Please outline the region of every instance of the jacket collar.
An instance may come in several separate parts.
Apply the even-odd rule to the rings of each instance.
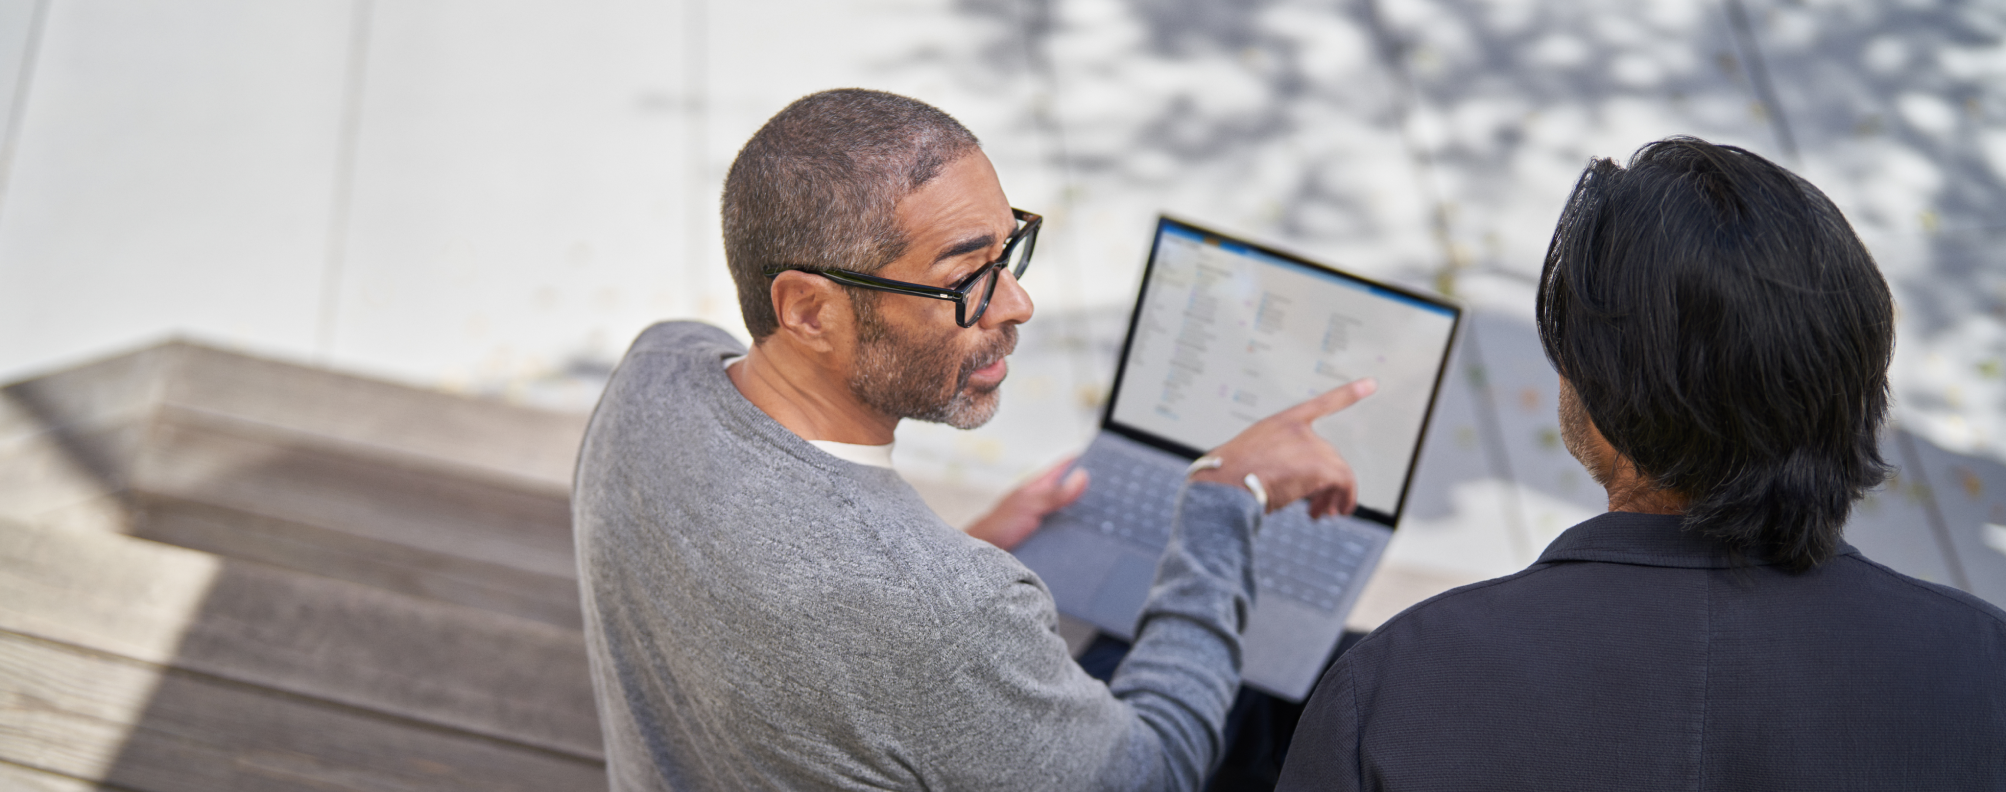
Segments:
[[[1695,530],[1683,527],[1683,516],[1619,512],[1609,512],[1583,522],[1567,530],[1550,544],[1539,559],[1539,563],[1574,561],[1596,561],[1661,567],[1722,569],[1737,566],[1724,544]],[[1767,566],[1775,562],[1758,555],[1744,557],[1739,565]],[[1842,542],[1837,555],[1857,555],[1857,549]]]

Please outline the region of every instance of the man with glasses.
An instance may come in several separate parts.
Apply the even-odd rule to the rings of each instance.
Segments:
[[[664,323],[642,333],[609,383],[581,448],[573,505],[584,614],[612,789],[1195,789],[1221,753],[1221,725],[1238,683],[1239,635],[1251,598],[1250,541],[1262,513],[1307,496],[1323,511],[1347,510],[1354,499],[1350,469],[1308,424],[1369,394],[1370,384],[1344,387],[1259,423],[1217,450],[1192,475],[1133,650],[1108,685],[1090,678],[1067,654],[1045,586],[1005,551],[1088,486],[1083,473],[1050,472],[1013,492],[966,534],[943,524],[889,466],[894,428],[908,418],[973,429],[994,416],[1018,325],[1032,318],[1032,301],[1020,283],[1034,252],[1040,217],[1010,207],[990,163],[967,130],[934,107],[872,90],[835,90],[804,97],[777,114],[743,148],[727,176],[722,203],[726,251],[753,346],[748,352],[721,330],[696,323]]]

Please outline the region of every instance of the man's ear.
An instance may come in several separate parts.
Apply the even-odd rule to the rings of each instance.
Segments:
[[[820,352],[832,351],[848,333],[852,318],[847,294],[841,286],[826,278],[810,273],[789,270],[779,273],[773,280],[768,293],[779,325],[778,332],[787,334],[805,347]]]

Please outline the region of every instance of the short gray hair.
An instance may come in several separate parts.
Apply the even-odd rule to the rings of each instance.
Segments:
[[[871,273],[901,256],[907,243],[894,215],[897,202],[934,178],[945,166],[980,148],[976,137],[946,113],[922,102],[889,93],[860,89],[836,89],[803,96],[775,115],[741,148],[726,177],[722,199],[722,223],[727,263],[734,279],[746,327],[754,339],[763,339],[779,328],[770,297],[771,274],[784,269],[844,269]]]

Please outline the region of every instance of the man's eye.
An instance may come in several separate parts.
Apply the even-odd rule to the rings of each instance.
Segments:
[[[961,285],[980,274],[989,267],[986,263],[972,267],[964,268],[957,271],[949,282],[955,285]]]

